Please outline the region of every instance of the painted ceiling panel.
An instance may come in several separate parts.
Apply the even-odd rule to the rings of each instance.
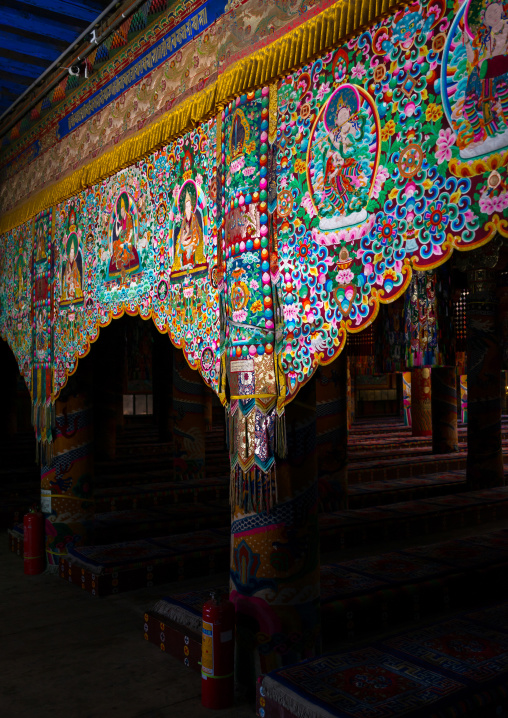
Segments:
[[[24,0],[24,3],[14,3],[17,5],[24,5],[31,9],[35,8],[60,14],[64,16],[82,20],[89,24],[103,11],[107,4],[100,2],[84,2],[61,0]]]
[[[28,56],[34,55],[34,56],[47,61],[47,67],[60,55],[67,45],[55,42],[53,40],[45,39],[35,40],[32,38],[25,37],[20,34],[16,34],[0,29],[0,46],[5,49],[18,51]]]
[[[20,94],[26,89],[25,85],[2,78],[0,81],[0,93],[3,102],[4,93],[5,91],[5,96],[9,98],[12,103],[16,96]]]
[[[0,75],[0,85],[5,81],[9,81],[13,83],[27,87],[31,84],[33,80],[29,77],[22,76],[6,70],[5,72],[2,71]]]
[[[7,110],[16,99],[68,48],[111,3],[111,0],[25,0],[0,0],[0,114]]]
[[[39,65],[41,64],[31,64],[32,58],[27,58],[27,62],[20,61],[11,57],[5,57],[0,54],[0,77],[4,77],[4,73],[13,73],[21,77],[31,78],[32,81],[39,77],[44,68]]]
[[[3,26],[12,30],[26,30],[36,34],[65,41],[68,44],[72,43],[76,38],[86,27],[87,23],[63,22],[52,19],[17,9],[7,8],[3,8],[1,14],[1,21]]]

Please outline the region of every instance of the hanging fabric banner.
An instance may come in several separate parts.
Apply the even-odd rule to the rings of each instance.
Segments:
[[[42,458],[51,454],[52,432],[54,421],[53,388],[53,247],[54,219],[53,210],[49,208],[36,216],[33,225],[32,280],[32,349],[33,353],[32,376],[32,389],[33,421],[37,440],[40,445]]]

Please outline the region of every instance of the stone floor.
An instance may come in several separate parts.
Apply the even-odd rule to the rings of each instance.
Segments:
[[[8,551],[7,535],[4,531],[0,536],[0,685],[0,718],[100,718],[114,716],[126,718],[204,718],[218,716],[225,718],[255,718],[254,704],[238,697],[233,708],[221,712],[202,708],[200,700],[201,677],[143,639],[143,615],[159,598],[170,593],[226,583],[228,576],[222,575],[190,580],[177,584],[165,584],[98,599],[61,580],[57,575],[46,573],[39,576],[24,576],[22,559]],[[506,520],[500,520],[487,526],[456,529],[437,536],[394,540],[377,547],[379,551],[397,550],[404,547],[471,535],[506,527]],[[372,545],[331,552],[323,558],[324,562],[341,561],[372,553]],[[393,628],[370,635],[366,640],[378,640],[393,632]],[[341,648],[353,647],[358,641],[343,641]],[[417,625],[436,620],[430,617]]]
[[[252,704],[238,698],[234,707],[220,712],[202,708],[200,699],[201,677],[143,639],[143,613],[160,597],[174,590],[175,586],[162,585],[97,600],[54,575],[24,576],[23,561],[8,550],[6,533],[0,535],[0,559],[2,567],[0,578],[0,711],[2,718],[97,718],[120,716],[125,718],[201,718],[219,716],[226,718],[253,718],[255,712]],[[200,581],[181,583],[181,590],[189,590]],[[205,579],[220,582],[225,576]]]

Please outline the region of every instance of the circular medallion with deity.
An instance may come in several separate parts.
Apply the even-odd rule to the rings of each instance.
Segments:
[[[168,294],[168,284],[166,280],[161,280],[158,285],[157,290],[157,296],[159,300],[161,302],[165,300]]]
[[[498,0],[464,0],[450,27],[443,50],[441,93],[444,109],[462,160],[484,158],[495,153],[506,153],[508,145],[508,15],[505,3]],[[486,169],[480,161],[476,172],[482,174]]]
[[[220,269],[218,265],[216,265],[212,268],[211,275],[211,280],[212,286],[216,289],[217,289],[223,278],[223,272],[221,268]]]
[[[205,347],[202,352],[200,359],[202,370],[206,372],[210,371],[213,366],[214,360],[214,355],[213,350],[209,347]]]
[[[366,206],[370,196],[379,161],[380,147],[380,127],[379,118],[373,99],[362,87],[350,84],[344,84],[335,90],[321,109],[312,128],[307,156],[307,178],[310,196],[319,217],[319,229],[324,232],[337,230],[363,224],[368,218]]]
[[[156,211],[156,215],[157,221],[159,225],[163,225],[165,223],[167,216],[167,206],[165,202],[161,202],[158,206]]]
[[[139,274],[142,270],[138,249],[139,225],[139,214],[135,200],[123,186],[116,198],[110,215],[108,235],[108,250],[107,280],[126,285],[130,282],[133,275]]]

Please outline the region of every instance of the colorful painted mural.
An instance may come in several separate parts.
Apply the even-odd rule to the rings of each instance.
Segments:
[[[31,270],[32,240],[32,222],[13,230],[3,237],[0,258],[1,265],[0,286],[0,303],[1,308],[0,319],[1,335],[7,341],[15,356],[21,374],[30,390],[32,382],[31,368],[32,364],[32,345],[31,322],[32,311],[31,294],[32,281]]]
[[[221,361],[219,330],[219,293],[220,273],[217,263],[217,239],[220,220],[216,209],[217,188],[216,139],[217,133],[215,120],[211,120],[151,156],[145,166],[156,216],[154,243],[156,258],[156,278],[151,300],[153,318],[159,330],[168,333],[174,345],[182,348],[191,367],[199,370],[206,382],[218,392]]]
[[[258,0],[190,0],[173,4],[163,0],[146,0],[135,14],[127,18],[114,33],[88,56],[86,65],[94,93],[102,91],[107,98],[93,114],[81,113],[90,99],[89,84],[78,76],[65,75],[51,93],[41,98],[29,114],[21,118],[3,139],[0,166],[8,183],[0,187],[0,212],[6,211],[46,185],[95,160],[99,151],[109,150],[157,120],[186,100],[208,88],[235,63],[313,17],[332,4],[332,0],[322,0],[310,3],[305,0],[280,0],[260,5]],[[175,28],[184,26],[191,20],[192,33],[181,32],[179,38],[174,38]],[[165,50],[152,55],[155,43],[161,45],[166,40]],[[108,87],[120,85],[124,91],[107,93]],[[77,113],[87,119],[77,123]]]
[[[467,375],[461,373],[460,378],[460,389],[461,411],[461,421],[464,425],[468,423],[467,408]]]
[[[33,422],[36,432],[36,437],[44,454],[48,449],[50,454],[53,441],[54,409],[54,385],[53,381],[54,353],[53,336],[54,314],[54,254],[53,247],[54,217],[53,210],[49,209],[38,214],[33,222],[33,239],[31,265],[32,269],[31,285],[32,289],[31,324],[32,335],[31,339],[32,349],[32,379],[31,383],[33,411]]]
[[[506,233],[507,226],[503,214],[503,114],[504,10],[501,3],[465,2],[456,14],[442,2],[413,3],[280,82],[277,168],[279,253],[284,274],[286,347],[281,360],[292,394],[320,361],[327,361],[343,347],[347,330],[355,333],[373,321],[381,302],[392,302],[409,285],[412,269],[430,269],[444,262],[454,250],[482,245],[498,231]],[[434,350],[413,346],[414,364],[420,365],[419,354]],[[473,116],[471,97],[482,107],[482,115]],[[486,127],[473,138],[472,122]],[[474,84],[474,77],[482,73],[493,77]],[[494,107],[495,120],[485,120]],[[496,49],[486,50],[487,43],[496,43]]]
[[[499,0],[414,0],[318,49],[292,29],[287,44],[276,42],[220,75],[234,57],[252,52],[246,18],[257,16],[252,48],[308,7],[302,3],[286,3],[280,21],[262,25],[280,6],[257,12],[257,0],[227,3],[231,26],[223,36],[217,23],[184,50],[60,139],[48,134],[46,152],[3,183],[0,207],[29,198],[24,208],[38,205],[35,191],[54,174],[70,172],[79,188],[70,192],[58,185],[58,199],[27,214],[31,221],[12,229],[7,220],[0,242],[0,331],[12,348],[32,394],[37,437],[48,449],[44,465],[50,473],[60,455],[76,448],[62,445],[62,423],[52,409],[68,378],[106,325],[125,314],[138,314],[166,334],[185,356],[175,367],[176,427],[181,479],[203,472],[205,419],[190,369],[196,369],[226,407],[231,465],[232,550],[231,595],[241,616],[238,642],[264,671],[319,651],[319,599],[318,466],[316,447],[316,386],[311,380],[319,366],[329,366],[344,349],[348,335],[362,332],[374,321],[382,304],[405,302],[405,325],[401,312],[387,321],[391,331],[405,334],[406,351],[386,357],[401,372],[413,367],[412,386],[404,375],[404,417],[416,436],[430,434],[430,366],[446,363],[439,331],[436,269],[457,252],[481,247],[498,234],[508,237],[508,65],[508,6]],[[49,492],[55,481],[65,482],[65,501],[56,504],[51,551],[61,552],[60,529],[78,542],[85,533],[90,498],[79,483],[90,469],[77,463],[77,476],[49,478]],[[318,397],[318,407],[338,401],[346,433],[346,372],[341,393]],[[196,89],[181,124],[174,103]],[[143,131],[144,121],[160,113],[167,119],[150,133]],[[345,471],[332,477],[339,504],[345,489]],[[358,361],[357,373],[374,368],[369,356]],[[113,80],[111,65],[100,81]],[[119,142],[113,154],[100,153]],[[52,464],[50,447],[53,438],[56,452]],[[298,53],[289,43],[298,36]]]
[[[229,414],[231,467],[233,477],[232,500],[246,510],[272,506],[276,493],[274,466],[278,424],[276,369],[274,358],[275,329],[278,313],[272,278],[278,275],[278,264],[273,235],[273,211],[275,207],[273,149],[273,119],[276,115],[276,92],[266,87],[243,96],[226,107],[222,116],[222,171],[220,180],[224,213],[222,234],[224,243],[225,273],[226,357],[230,398]]]
[[[87,354],[100,329],[125,313],[139,314],[146,319],[153,318],[160,332],[168,332],[174,344],[183,348],[189,364],[200,370],[206,382],[217,390],[220,361],[218,349],[218,322],[219,306],[217,289],[210,285],[216,242],[211,200],[201,189],[204,182],[208,187],[214,172],[214,124],[210,123],[210,138],[202,131],[179,141],[152,156],[149,161],[128,169],[59,206],[57,210],[55,260],[59,275],[55,290],[55,392],[59,391],[75,368],[78,358]]]
[[[411,286],[406,313],[411,340],[405,366],[441,363],[441,348],[415,335],[411,328],[418,323],[435,333],[435,276],[426,273],[448,260],[454,250],[468,250],[488,242],[496,233],[508,235],[504,197],[508,148],[505,115],[507,10],[500,1],[468,0],[463,3],[425,0],[408,4],[286,76],[234,97],[222,107],[208,109],[208,119],[197,119],[193,130],[164,144],[141,160],[77,194],[2,237],[2,334],[10,343],[33,392],[34,404],[49,409],[80,357],[86,354],[102,327],[125,312],[151,319],[184,353],[186,359],[228,407],[235,498],[257,508],[273,500],[274,488],[268,479],[278,451],[284,455],[283,409],[320,365],[331,362],[344,347],[348,333],[359,332],[372,323],[382,303],[391,303]],[[36,416],[39,437],[46,436],[51,416]],[[30,320],[32,337],[24,330]]]
[[[403,402],[404,422],[404,426],[412,426],[411,407],[411,372],[402,372],[403,386]]]
[[[429,271],[414,274],[404,298],[405,348],[405,366],[412,367],[430,366],[443,363],[438,338],[437,296],[435,272]]]

